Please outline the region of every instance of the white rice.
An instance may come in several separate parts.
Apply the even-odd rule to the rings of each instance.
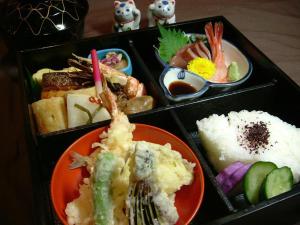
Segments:
[[[300,129],[283,121],[277,117],[271,115],[265,112],[259,111],[248,111],[244,110],[239,112],[230,112],[227,116],[214,114],[197,122],[200,138],[210,161],[217,171],[220,171],[232,163],[236,161],[251,163],[258,161],[270,161],[274,163],[279,167],[286,166],[290,167],[293,173],[295,182],[300,181]],[[267,142],[252,146],[246,137],[247,137],[247,130],[254,124],[264,124],[268,131],[266,135]],[[258,135],[259,138],[264,135]]]

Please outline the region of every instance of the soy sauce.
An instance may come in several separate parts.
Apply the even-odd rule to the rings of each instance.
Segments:
[[[196,89],[191,85],[187,83],[180,81],[176,81],[172,82],[169,86],[169,90],[172,95],[176,95],[187,94],[195,93],[196,91]]]

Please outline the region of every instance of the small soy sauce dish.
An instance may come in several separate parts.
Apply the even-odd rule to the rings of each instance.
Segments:
[[[207,81],[201,77],[191,72],[181,68],[176,67],[166,66],[159,78],[159,82],[167,98],[172,101],[178,102],[183,100],[192,99],[196,98],[200,96],[208,90],[210,82]]]

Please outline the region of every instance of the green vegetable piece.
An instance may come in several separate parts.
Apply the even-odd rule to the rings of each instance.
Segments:
[[[180,49],[189,43],[189,38],[181,31],[177,31],[174,29],[167,29],[160,25],[158,25],[159,30],[162,37],[157,39],[160,41],[159,49],[158,49],[160,56],[164,62],[169,62],[169,61],[177,52]]]
[[[231,63],[228,68],[228,77],[230,82],[232,82],[237,81],[241,79],[241,75],[239,71],[238,64],[234,61],[232,62]]]
[[[264,181],[262,188],[262,196],[266,199],[268,199],[288,191],[292,189],[293,183],[294,183],[293,176],[291,169],[286,166],[281,168],[275,169],[267,175],[267,176]]]
[[[113,211],[111,194],[110,190],[110,186],[112,177],[115,167],[117,160],[116,156],[110,152],[100,154],[100,157],[96,160],[93,184],[93,189],[94,211],[95,225],[108,225],[112,224],[113,218]]]
[[[87,113],[88,117],[89,117],[86,123],[86,125],[91,124],[93,119],[95,116],[97,112],[99,112],[102,107],[101,106],[97,107],[93,113],[91,115],[91,113],[88,109],[81,105],[76,103],[75,105],[74,103],[74,107],[75,107],[84,112]]]
[[[264,162],[260,161],[255,163],[254,163],[250,168],[246,174],[243,181],[243,185],[246,198],[247,198],[250,203],[255,204],[259,202],[260,189],[266,176],[273,170],[277,168],[277,167],[274,163],[270,162]]]

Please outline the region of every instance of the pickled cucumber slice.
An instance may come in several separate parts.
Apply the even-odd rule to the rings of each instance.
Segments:
[[[268,174],[264,181],[262,188],[262,194],[265,199],[268,199],[288,191],[292,189],[293,183],[293,175],[291,170],[289,167],[285,166],[274,170]]]
[[[264,180],[269,173],[278,167],[275,164],[271,162],[266,162],[260,161],[255,163],[250,167],[250,168],[246,174],[243,181],[243,184],[245,195],[247,199],[250,203],[255,204],[259,202],[259,200],[260,190]]]

